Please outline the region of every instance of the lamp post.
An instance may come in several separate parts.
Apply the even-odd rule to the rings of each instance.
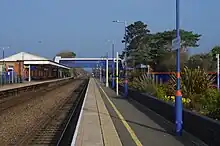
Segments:
[[[99,62],[99,72],[100,84],[102,81],[102,65],[100,61]]]
[[[118,58],[119,60],[118,52],[116,52],[116,91],[117,97],[119,95],[118,90],[118,77],[119,79],[118,75],[119,77],[118,68],[119,68],[118,63],[119,63]]]
[[[5,57],[5,50],[6,48],[9,49],[9,45],[8,47],[1,47],[2,51],[3,64],[4,66],[5,64],[5,59],[4,61]]]
[[[115,46],[113,41],[112,46],[112,87],[114,90],[115,84],[115,74],[114,76],[115,72],[115,58],[114,60],[115,56],[114,53],[115,55],[114,50],[114,46]]]
[[[180,33],[179,24],[180,20],[179,11],[180,0],[176,0],[176,39],[178,40],[176,44],[179,47],[176,50],[176,75],[177,79],[176,83],[177,85],[176,90],[175,107],[176,118],[175,122],[176,128],[176,133],[178,136],[182,134],[182,122],[183,124],[182,119],[182,94],[180,88],[181,90],[180,83]]]
[[[3,75],[5,71],[5,67],[4,54],[4,47],[2,47],[2,55],[3,61],[2,68],[2,72],[3,74],[1,76],[1,84],[3,85],[4,84],[3,80],[3,78],[4,80]]]
[[[106,59],[106,87],[110,86],[109,85],[108,80],[108,54],[107,52]]]
[[[124,57],[124,63],[125,61],[124,69],[124,73],[125,71],[124,76],[124,97],[127,97],[128,93],[128,86],[127,71],[127,53],[126,55],[127,52],[125,52]],[[127,22],[126,21],[122,21],[116,20],[112,22],[119,23],[125,24],[124,25],[124,36],[126,37]],[[127,41],[125,37],[125,51],[126,51],[127,45]]]
[[[104,56],[100,57],[102,58],[101,61],[101,70],[102,74],[101,72],[102,76],[102,82],[104,83],[106,77],[105,76],[105,70],[106,72],[105,65],[105,57]]]
[[[3,63],[3,68],[5,72],[5,58],[4,60],[5,57],[4,48],[3,46],[2,51]]]
[[[107,40],[109,41],[107,42],[111,42],[112,48],[112,86],[113,90],[115,86],[115,66],[114,53],[114,45],[115,47],[114,41]]]
[[[2,65],[2,71],[4,74],[5,79],[4,77],[5,80],[6,76],[6,71],[5,58],[5,50],[6,48],[9,49],[9,46],[5,47],[1,47],[2,51],[3,64]],[[3,80],[3,74],[2,76],[2,82]],[[4,84],[3,82],[2,84]]]
[[[216,54],[217,62],[217,88],[219,92],[220,83],[220,79],[219,68],[219,54]]]

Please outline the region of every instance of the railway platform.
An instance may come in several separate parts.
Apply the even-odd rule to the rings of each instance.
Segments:
[[[144,145],[153,146],[195,146],[200,146],[207,145],[195,137],[188,133],[184,132],[181,137],[176,137],[173,131],[173,125],[162,117],[150,110],[136,102],[128,99],[124,99],[120,96],[116,96],[115,92],[109,88],[104,87],[104,86],[93,78],[91,78],[89,82],[88,88],[86,93],[85,98],[81,111],[80,116],[76,128],[72,141],[72,146],[121,146],[119,145],[128,146],[146,146]]]
[[[8,84],[0,86],[0,91],[3,91],[12,89],[21,87],[31,85],[35,83],[38,83],[40,81],[30,81],[32,82],[28,82],[18,83]]]
[[[102,99],[101,94],[97,85],[95,81],[92,77],[89,82],[82,108],[78,122],[76,128],[71,145],[82,146],[104,146],[102,145],[111,146],[118,146],[122,145],[119,137],[109,113],[106,108],[103,100]]]
[[[5,86],[0,86],[0,103],[3,99],[4,101],[6,97],[14,96],[24,92],[33,91],[34,91],[38,89],[47,88],[55,85],[56,84],[61,84],[68,81],[69,80],[73,79],[72,77],[68,77],[66,78],[54,79],[50,80],[40,81],[34,81],[21,83],[13,84],[3,85]]]
[[[27,87],[28,86],[40,84],[47,83],[51,82],[60,81],[63,79],[64,79],[66,78],[62,78],[60,79],[55,79],[40,81],[32,81],[28,82],[28,81],[21,83],[8,84],[1,86],[0,87],[0,92],[3,91],[10,90],[18,88]]]

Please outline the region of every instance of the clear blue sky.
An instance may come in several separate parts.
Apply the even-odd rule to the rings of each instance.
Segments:
[[[117,51],[121,51],[123,46],[120,42],[123,35],[123,25],[112,23],[112,20],[125,20],[129,23],[140,20],[148,24],[149,28],[152,32],[163,31],[169,29],[173,29],[175,26],[175,0],[92,0],[0,0],[0,46],[11,45],[10,49],[6,51],[6,55],[22,51],[27,51],[51,58],[58,52],[63,49],[69,49],[75,51],[79,57],[98,57],[105,54],[106,50],[110,52],[110,45],[107,41],[108,39],[115,40]],[[220,0],[181,0],[181,28],[188,30],[192,30],[203,35],[200,41],[200,47],[194,49],[191,53],[208,51],[210,49],[215,45],[220,44],[219,33],[220,35],[220,18],[218,14],[218,9],[220,4]],[[42,40],[41,44],[37,43]]]

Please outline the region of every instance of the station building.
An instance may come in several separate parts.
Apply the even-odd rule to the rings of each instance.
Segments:
[[[70,68],[46,58],[35,55],[30,53],[25,52],[21,52],[0,60],[0,72],[6,72],[7,74],[11,74],[12,78],[15,76],[20,77],[24,80],[29,80],[27,81],[36,80],[43,80],[59,78],[70,76],[69,72]]]

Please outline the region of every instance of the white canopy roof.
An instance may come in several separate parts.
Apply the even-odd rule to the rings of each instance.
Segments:
[[[6,58],[3,59],[5,60],[1,59],[0,61],[10,61],[25,60],[49,60],[46,58],[42,57],[28,53],[24,52],[20,52],[20,53],[15,54]]]
[[[68,67],[55,62],[48,60],[33,60],[35,61],[28,60],[30,61],[25,60],[24,63],[24,65],[39,65],[37,64],[44,65],[50,65],[59,67],[67,69],[71,69]]]
[[[70,68],[60,64],[52,61],[46,58],[35,55],[29,53],[23,52],[19,52],[21,53],[18,53],[3,59],[0,59],[0,62],[5,61],[5,62],[14,61],[20,61],[18,60],[24,61],[25,66],[26,65],[30,65],[45,64],[45,65],[47,64],[63,68],[67,69],[71,69]]]

